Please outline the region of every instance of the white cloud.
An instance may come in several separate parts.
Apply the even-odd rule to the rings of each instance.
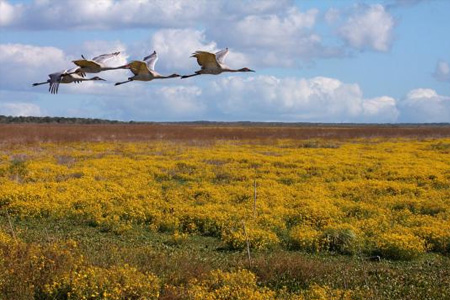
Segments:
[[[104,97],[96,98],[89,101],[85,106],[90,107],[90,112],[101,112],[101,117],[125,120],[163,121],[196,120],[205,118],[208,109],[205,97],[202,97],[202,88],[196,86],[182,85],[175,79],[168,84],[164,84],[155,80],[154,82],[135,82],[117,87],[110,87],[109,95]]]
[[[166,72],[174,73],[182,71],[195,70],[198,68],[196,60],[188,57],[194,52],[198,50],[212,51],[217,48],[216,42],[207,42],[204,32],[198,30],[188,29],[165,29],[157,31],[153,34],[149,47],[144,47],[145,51],[142,56],[148,55],[154,50],[158,51],[159,59],[155,68],[156,70],[160,69]]]
[[[396,99],[387,96],[377,97],[378,98],[367,99],[363,100],[362,105],[363,114],[364,118],[364,122],[383,123],[391,123],[396,122],[399,115],[399,112],[396,106]]]
[[[64,1],[56,0],[36,0],[29,4],[22,5],[20,12],[16,14],[16,18],[15,22],[8,22],[0,25],[22,28],[45,29],[102,29],[134,27],[145,27],[152,26],[156,27],[167,26],[185,26],[192,23],[201,16],[205,16],[208,12],[209,6],[214,10],[215,4],[211,5],[205,0],[171,0],[171,2],[159,0],[155,1],[149,0],[124,0],[120,1],[108,0],[68,0]],[[12,6],[2,0],[7,5]]]
[[[399,122],[412,123],[416,122],[425,123],[429,123],[450,122],[450,97],[439,95],[435,90],[419,88],[421,89],[415,89],[409,92],[404,99],[400,100],[398,106],[401,112],[399,118]]]
[[[299,32],[305,31],[311,29],[315,24],[318,12],[318,10],[314,9],[309,10],[306,12],[301,12],[296,8],[292,8],[283,16],[269,14],[271,15],[249,15],[233,25],[236,30],[244,36],[243,42],[248,45],[257,46],[273,45],[275,42],[281,46],[285,43],[290,42],[285,38],[294,36]]]
[[[13,102],[1,103],[0,101],[0,115],[15,116],[40,116],[42,115],[40,107],[38,105],[31,103],[17,102]]]
[[[387,51],[392,47],[393,31],[395,24],[393,16],[385,10],[384,6],[377,4],[369,6],[363,5],[358,5],[353,13],[348,18],[344,24],[339,29],[339,34],[344,40],[350,46],[360,50],[364,50],[368,49],[383,52]]]
[[[215,22],[227,19],[231,16],[254,14],[275,13],[293,5],[291,0],[260,0],[236,1],[218,0],[214,1],[200,0],[75,0],[35,0],[28,4],[18,5],[11,5],[5,0],[0,0],[0,8],[6,13],[1,16],[8,22],[0,22],[0,26],[19,28],[48,29],[79,29],[83,30],[102,29],[147,28],[151,27],[156,28],[166,27],[171,28],[185,28],[201,22]],[[14,15],[14,19],[10,16]]]
[[[222,99],[218,105],[222,113],[229,119],[235,120],[286,121],[337,122],[368,122],[381,118],[385,121],[395,122],[396,113],[395,100],[388,97],[383,97],[367,100],[363,98],[361,88],[356,84],[347,84],[333,78],[317,77],[309,79],[287,78],[278,78],[271,76],[244,77],[232,76],[217,80],[213,85],[212,93],[208,96]]]
[[[450,82],[450,67],[448,62],[446,61],[441,60],[437,62],[434,74],[433,73],[434,78],[440,81],[449,82]]]
[[[19,44],[0,44],[0,88],[5,89],[15,89],[26,90],[30,88],[32,83],[38,81],[38,82],[48,80],[47,74],[62,70],[70,66],[68,59],[62,50],[54,47],[44,47]]]
[[[406,99],[410,101],[419,101],[425,99],[432,99],[438,97],[438,95],[436,91],[431,89],[419,88],[420,89],[416,89],[412,90],[407,94]]]
[[[47,47],[19,44],[0,44],[0,89],[7,90],[30,90],[48,93],[47,86],[32,87],[32,83],[37,82],[45,82],[48,78],[48,74],[71,68],[75,66],[71,61],[77,56],[83,54],[88,58],[102,54],[126,49],[124,45],[118,41],[110,42],[96,41],[86,42],[79,48],[80,53],[71,55],[56,47]],[[108,81],[113,82],[126,79],[129,75],[128,70],[113,70],[115,71],[102,72],[100,76]],[[123,54],[106,62],[112,66],[117,66],[124,65],[128,59],[125,50]],[[92,83],[82,83],[83,92],[92,93],[96,93],[97,86]],[[79,87],[72,87],[74,84],[63,85],[62,89],[68,91],[76,91]],[[89,78],[97,74],[88,74]]]
[[[235,16],[224,22],[220,22],[207,30],[207,33],[222,43],[244,50],[244,53],[252,53],[246,57],[251,65],[261,67],[291,67],[298,64],[299,60],[308,61],[320,57],[332,57],[342,55],[341,50],[335,47],[329,47],[324,45],[321,36],[314,31],[319,13],[318,9],[311,9],[304,12],[293,6],[288,6],[281,12],[266,14],[252,14],[244,16]]]
[[[20,4],[16,5],[12,5],[10,4],[5,0],[0,0],[0,27],[13,25],[22,12],[22,7]]]
[[[206,110],[206,104],[202,101],[201,97],[202,91],[199,87],[195,86],[166,86],[159,89],[156,94],[164,109],[169,115],[171,117],[181,118],[194,116],[198,116],[202,115]]]

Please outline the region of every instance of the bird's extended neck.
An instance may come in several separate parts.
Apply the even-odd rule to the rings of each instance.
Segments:
[[[174,74],[176,73],[166,76],[162,76],[161,78],[166,78],[164,79],[171,78],[182,77],[178,74]]]
[[[117,67],[106,67],[102,68],[103,71],[112,70],[121,69],[125,69],[128,67],[126,66],[119,66]]]
[[[36,86],[45,84],[50,83],[50,80],[46,80],[48,81],[37,83],[33,83],[32,86]]]

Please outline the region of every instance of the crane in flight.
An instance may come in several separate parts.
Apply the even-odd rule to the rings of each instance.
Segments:
[[[119,52],[116,52],[108,54],[103,54],[96,57],[95,57],[91,60],[86,59],[83,55],[81,55],[82,59],[76,60],[72,62],[79,67],[83,73],[98,73],[102,71],[112,70],[119,69],[124,69],[124,66],[114,67],[110,67],[105,64],[105,62],[115,57],[121,53]]]
[[[48,81],[37,83],[33,83],[32,86],[36,86],[49,83],[49,92],[53,94],[59,93],[58,92],[60,82],[64,84],[73,83],[79,83],[83,81],[95,81],[99,80],[104,82],[105,80],[97,76],[90,78],[85,78],[85,73],[81,72],[80,67],[74,67],[76,68],[69,69],[62,71],[53,73],[48,75],[49,77]]]
[[[224,64],[224,60],[227,55],[229,51],[228,48],[222,50],[215,53],[212,53],[204,51],[197,51],[193,53],[191,57],[195,57],[198,63],[201,67],[201,69],[193,74],[181,76],[182,79],[200,75],[205,74],[209,74],[216,75],[220,74],[224,72],[256,72],[246,67],[239,69],[232,69],[228,67],[228,66]]]
[[[159,58],[155,50],[153,53],[145,57],[144,57],[143,61],[136,60],[131,62],[123,67],[130,70],[135,76],[129,77],[127,81],[119,82],[115,83],[116,86],[133,81],[150,81],[156,79],[166,79],[171,78],[180,77],[180,75],[174,73],[174,74],[168,76],[164,76],[160,74],[154,70],[156,62]]]

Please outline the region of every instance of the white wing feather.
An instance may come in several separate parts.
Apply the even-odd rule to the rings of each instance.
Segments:
[[[155,50],[151,55],[144,57],[143,61],[144,60],[146,62],[148,69],[154,71],[155,69],[155,65],[158,59],[158,56]]]
[[[92,60],[95,62],[99,63],[103,63],[108,60],[109,60],[114,57],[120,54],[120,52],[113,52],[115,53],[108,54],[104,54],[93,58]]]
[[[227,55],[229,51],[228,52],[228,48],[226,48],[222,50],[215,53],[216,59],[219,64],[224,64],[224,60]]]

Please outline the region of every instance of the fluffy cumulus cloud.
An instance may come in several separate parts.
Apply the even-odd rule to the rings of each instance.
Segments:
[[[86,113],[102,118],[123,120],[162,121],[177,121],[184,120],[189,121],[205,119],[208,111],[206,99],[202,95],[203,89],[197,86],[183,85],[178,82],[166,85],[156,81],[151,83],[137,82],[128,84],[111,89],[111,86],[96,86],[105,93],[100,97],[93,97],[88,95],[84,103],[85,107],[90,109]],[[109,87],[109,93],[106,91]]]
[[[21,44],[0,44],[0,89],[5,90],[32,90],[47,92],[47,88],[39,87],[32,88],[31,84],[35,82],[44,82],[48,79],[47,75],[56,72],[75,67],[75,65],[70,62],[82,53],[88,58],[102,54],[117,51],[123,51],[123,53],[107,62],[108,65],[115,66],[124,65],[127,60],[126,49],[124,45],[119,42],[92,41],[86,42],[79,48],[80,54],[70,54],[66,53],[61,49],[54,47],[46,47]],[[118,71],[102,72],[101,77],[110,81],[122,80],[128,76],[128,70],[116,70]],[[92,89],[86,88],[86,92]],[[88,84],[84,87],[92,86]]]
[[[309,61],[316,58],[331,57],[342,56],[342,50],[336,47],[325,45],[320,34],[315,31],[315,28],[319,14],[318,9],[311,9],[306,11],[302,11],[296,7],[289,6],[279,13],[251,14],[244,16],[236,16],[226,22],[218,23],[207,31],[211,36],[228,45],[235,46],[252,55],[247,58],[251,64],[263,67],[289,67],[296,66],[299,61]]]
[[[228,24],[234,28],[227,33],[239,32],[241,36],[245,37],[242,42],[247,46],[271,46],[274,44],[281,48],[285,46],[290,46],[294,43],[298,42],[299,37],[308,36],[307,31],[312,28],[315,24],[318,12],[315,8],[305,12],[301,12],[298,8],[292,8],[287,11],[285,15],[281,16],[273,14],[265,15],[250,15],[233,24]],[[285,45],[288,43],[293,43],[290,45]],[[287,38],[294,38],[292,40]],[[295,36],[299,34],[301,36]]]
[[[372,5],[360,5],[356,6],[354,11],[350,14],[346,21],[339,27],[339,34],[348,45],[356,49],[363,50],[373,50],[383,52],[387,51],[391,48],[393,39],[393,32],[395,24],[393,16],[380,4],[376,4]]]
[[[420,122],[421,123],[433,123],[450,122],[450,97],[437,94],[436,90],[419,88],[421,89],[415,89],[409,92],[398,104],[400,111],[399,122],[410,123]]]
[[[448,62],[443,60],[441,60],[437,62],[434,74],[433,73],[434,78],[440,81],[446,82],[450,82],[450,67]]]
[[[227,20],[228,16],[246,15],[251,13],[256,14],[274,13],[282,11],[293,5],[291,0],[259,0],[235,1],[219,0],[215,1],[199,0],[98,0],[94,1],[88,0],[33,0],[29,3],[21,5],[12,5],[6,0],[0,0],[0,6],[2,13],[0,20],[0,26],[19,28],[48,29],[60,28],[71,29],[92,29],[137,28],[184,27],[197,24],[201,19],[201,22],[215,22],[222,20]]]
[[[155,68],[160,69],[166,72],[179,72],[179,70],[185,71],[195,69],[197,64],[195,59],[189,59],[190,54],[200,49],[207,51],[212,51],[217,48],[216,43],[211,41],[207,41],[204,32],[198,30],[188,29],[165,29],[155,32],[153,35],[150,42],[150,47],[142,47],[146,51],[140,55],[145,56],[149,54],[154,50],[158,51],[159,59]]]
[[[68,0],[64,1],[54,0],[35,0],[28,4],[14,7],[5,0],[1,0],[2,5],[8,13],[1,25],[7,27],[42,29],[55,29],[55,25],[60,29],[101,29],[135,27],[153,26],[157,27],[164,26],[179,26],[193,23],[198,17],[206,15],[208,6],[205,0],[172,0],[168,1],[160,0],[155,1],[147,0],[124,0],[120,1],[110,0]],[[16,16],[14,20],[8,16]]]
[[[169,114],[169,117],[182,118],[189,118],[193,116],[203,116],[203,113],[207,110],[206,104],[201,96],[202,92],[201,88],[194,86],[166,86],[159,89],[156,93],[157,98],[161,101],[163,111]]]
[[[362,116],[363,122],[378,123],[393,123],[397,121],[399,114],[399,112],[397,108],[396,101],[393,97],[385,96],[369,99],[364,99],[362,103]]]
[[[0,0],[0,27],[9,26],[13,24],[16,17],[21,9],[21,7],[17,5],[17,6],[12,5],[5,0]]]
[[[214,81],[212,92],[223,99],[218,106],[222,113],[229,119],[239,120],[240,119],[282,121],[341,122],[368,122],[382,118],[385,122],[394,122],[397,114],[394,99],[387,97],[383,97],[366,100],[363,96],[360,87],[356,84],[348,84],[332,78],[318,77],[309,79],[287,78],[278,78],[271,76],[244,77],[233,76]]]
[[[48,80],[46,75],[69,67],[68,58],[62,50],[54,47],[44,47],[20,44],[0,44],[0,64],[1,68],[0,75],[0,89],[12,89],[25,90],[30,88],[32,82]]]

